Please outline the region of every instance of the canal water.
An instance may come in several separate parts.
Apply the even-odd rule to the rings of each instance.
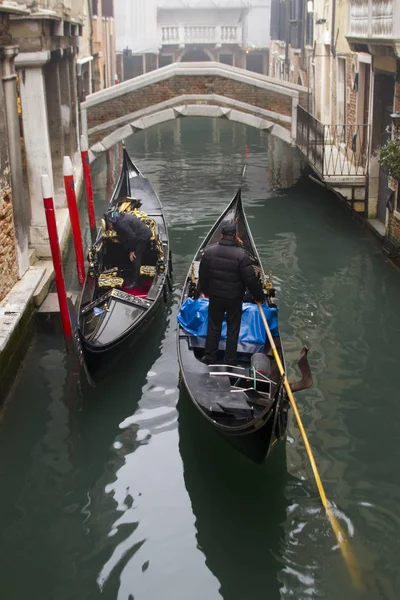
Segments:
[[[309,180],[298,152],[266,134],[225,120],[186,119],[141,132],[126,142],[129,150],[162,199],[168,221],[174,265],[173,295],[149,334],[107,374],[95,394],[82,398],[67,362],[62,337],[41,321],[14,387],[0,426],[0,581],[2,598],[9,600],[35,599],[46,600],[192,600],[359,599],[396,599],[400,598],[399,543],[400,525],[400,366],[400,274],[388,263],[374,239],[331,194]],[[233,451],[202,422],[179,387],[175,342],[176,312],[181,286],[189,263],[201,240],[236,191],[246,154],[248,166],[243,191],[248,218],[266,270],[271,270],[278,293],[281,332],[293,380],[299,349],[308,344],[315,387],[298,395],[298,401],[327,493],[346,532],[363,573],[366,589],[358,592],[352,584],[321,505],[299,432],[292,419],[286,450],[281,446],[264,466],[254,465]],[[97,216],[106,206],[106,191],[115,183],[115,153],[93,164]],[[69,264],[70,285],[74,285],[73,264]]]

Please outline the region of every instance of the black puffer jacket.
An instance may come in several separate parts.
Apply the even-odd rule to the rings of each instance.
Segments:
[[[243,298],[246,288],[248,288],[256,301],[263,301],[263,295],[262,288],[247,253],[233,240],[221,239],[219,243],[211,246],[206,249],[200,264],[199,275],[199,290],[208,296],[215,296],[225,298]]]
[[[118,235],[120,241],[129,253],[136,250],[138,240],[148,241],[150,239],[151,235],[150,229],[139,219],[133,215],[128,213],[119,213],[115,222],[114,227]]]

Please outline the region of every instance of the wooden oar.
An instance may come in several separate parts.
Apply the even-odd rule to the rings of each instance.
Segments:
[[[300,430],[313,472],[322,503],[333,530],[354,584],[359,589],[363,589],[366,587],[357,561],[350,547],[346,535],[333,512],[331,507],[327,499],[324,489],[316,464],[312,450],[298,410],[297,405],[284,370],[283,366],[266,318],[260,303],[257,303],[274,357],[280,373],[283,378],[283,382]]]

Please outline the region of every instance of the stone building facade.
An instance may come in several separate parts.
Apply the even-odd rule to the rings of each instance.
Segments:
[[[116,0],[117,67],[119,80],[124,81],[175,62],[191,62],[214,61],[268,75],[268,66],[270,0],[204,0],[200,3],[195,0],[139,0],[127,4],[125,0]]]
[[[400,4],[391,0],[294,0],[288,1],[272,0],[271,17],[270,70],[272,76],[308,86],[312,93],[303,114],[305,129],[302,134],[308,142],[300,145],[320,179],[343,197],[353,210],[364,216],[381,237],[392,237],[391,231],[397,230],[393,224],[397,213],[395,208],[393,217],[389,214],[387,206],[391,193],[387,175],[378,167],[377,151],[391,134],[392,122],[390,114],[395,108],[395,85],[399,70],[396,62],[400,36]],[[318,153],[317,146],[323,147],[324,159]]]
[[[113,0],[65,0],[62,4],[55,0],[42,0],[30,4],[20,1],[0,2],[0,73],[2,80],[0,97],[0,302],[19,278],[23,278],[33,260],[50,257],[50,251],[41,190],[41,174],[48,174],[53,187],[60,238],[65,240],[68,229],[68,219],[63,188],[63,156],[68,155],[79,165],[80,101],[91,91],[98,90],[115,83],[115,43],[113,9]]]
[[[12,172],[11,168],[10,153],[15,157],[15,142],[19,143],[19,132],[15,140],[15,128],[13,128],[12,109],[10,115],[10,107],[16,87],[15,83],[16,77],[12,65],[15,52],[10,31],[10,16],[18,12],[18,7],[13,10],[0,12],[0,73],[1,77],[0,94],[0,301],[4,298],[22,274],[26,271],[28,265],[27,250],[26,227],[24,228],[25,217],[18,219],[19,203],[18,188],[13,198]],[[14,111],[14,118],[17,117],[17,106],[15,102]],[[17,227],[19,236],[17,240]]]

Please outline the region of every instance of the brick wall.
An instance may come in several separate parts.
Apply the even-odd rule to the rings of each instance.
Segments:
[[[115,99],[109,100],[88,109],[88,125],[89,129],[134,112],[177,97],[188,94],[215,94],[250,104],[257,107],[273,111],[283,115],[292,116],[292,102],[291,98],[281,93],[270,90],[265,90],[252,85],[217,76],[181,76],[177,75],[168,79],[128,93]],[[90,135],[91,143],[104,136],[104,131],[98,136]],[[111,133],[111,128],[107,133]]]
[[[4,185],[4,178],[0,176],[0,268],[0,302],[16,282],[18,277],[17,258],[15,244],[13,219],[10,189]]]
[[[392,258],[399,262],[400,260],[400,219],[393,213],[389,212],[389,216],[387,232],[387,236],[385,241],[385,245],[389,251]]]

